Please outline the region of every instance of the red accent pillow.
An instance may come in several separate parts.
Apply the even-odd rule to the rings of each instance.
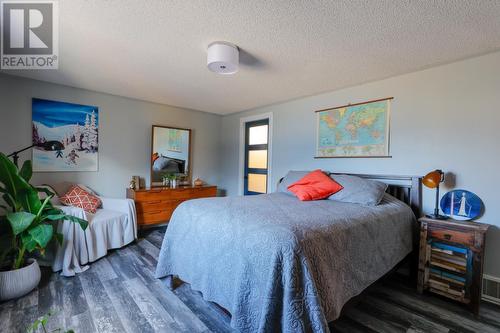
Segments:
[[[64,195],[59,198],[61,203],[68,206],[73,206],[81,208],[87,212],[92,213],[96,213],[97,208],[101,206],[102,204],[101,200],[96,196],[88,192],[82,188],[77,185],[72,185],[69,189]]]
[[[288,190],[294,193],[301,201],[305,201],[318,200],[326,198],[333,194],[338,192],[343,189],[343,186],[339,184],[320,170],[319,169],[311,172],[296,182],[288,186]]]

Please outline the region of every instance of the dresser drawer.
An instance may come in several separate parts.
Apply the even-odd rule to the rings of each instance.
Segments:
[[[169,199],[186,200],[195,198],[199,198],[216,196],[216,187],[203,187],[201,188],[187,188],[167,189],[163,189],[144,191],[136,192],[134,198],[136,202],[148,202]]]
[[[189,190],[191,191],[189,194],[189,199],[202,198],[211,197],[215,197],[217,194],[217,188],[215,187],[207,187],[205,188],[200,188],[193,190]]]
[[[216,196],[216,188],[207,187],[209,188],[180,188],[173,191],[169,191],[168,195],[168,199],[185,200],[207,197]]]
[[[474,246],[474,233],[469,232],[465,232],[453,230],[430,227],[428,231],[429,237],[454,243],[462,244],[468,246]]]
[[[141,202],[145,202],[158,201],[169,197],[168,193],[159,189],[159,190],[140,191],[135,193],[135,195],[134,199],[136,203]]]
[[[158,188],[138,190],[127,189],[127,197],[134,200],[136,207],[138,222],[139,225],[150,225],[168,222],[177,206],[184,201],[198,198],[213,197],[217,195],[217,186],[204,186],[200,187],[188,186],[175,188]]]
[[[136,203],[136,209],[138,213],[141,212],[149,212],[168,209],[174,209],[184,200],[157,200],[153,201],[140,201]]]
[[[174,210],[175,209],[164,209],[166,210],[161,210],[145,212],[137,212],[138,220],[139,224],[155,224],[161,222],[168,222]]]

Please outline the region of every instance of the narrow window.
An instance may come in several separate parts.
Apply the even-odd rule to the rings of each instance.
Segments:
[[[267,193],[268,171],[268,147],[269,125],[269,118],[256,121],[248,122],[245,125],[245,153],[244,176],[244,195],[251,195]]]

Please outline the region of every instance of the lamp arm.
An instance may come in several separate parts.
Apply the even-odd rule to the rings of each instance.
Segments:
[[[439,183],[438,186],[436,188],[436,195],[435,204],[435,208],[434,212],[435,216],[438,216],[439,214],[439,194],[440,190],[439,187]]]
[[[13,161],[16,167],[18,166],[18,161],[19,157],[18,154],[35,146],[35,144],[33,144],[20,150],[14,152],[8,155],[7,157],[12,157],[13,159]]]
[[[35,146],[35,144],[33,144],[20,150],[14,152],[8,155],[7,157],[12,157],[19,154],[20,153],[31,148]]]

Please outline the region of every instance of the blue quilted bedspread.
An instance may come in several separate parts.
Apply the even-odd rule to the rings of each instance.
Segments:
[[[231,313],[231,326],[242,332],[328,332],[328,322],[336,319],[345,303],[387,272],[411,251],[412,224],[415,220],[411,208],[387,194],[379,206],[369,207],[326,200],[303,202],[285,193],[273,193],[265,195],[200,199],[184,202],[174,212],[165,235],[156,272],[157,277],[177,276],[182,280],[190,284],[193,289],[201,291],[205,299],[219,304]]]

